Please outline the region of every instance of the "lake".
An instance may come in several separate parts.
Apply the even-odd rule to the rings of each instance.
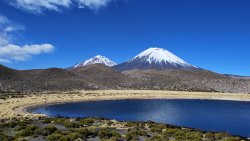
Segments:
[[[115,119],[121,121],[152,121],[169,124],[194,128],[200,129],[208,131],[223,131],[228,132],[235,135],[239,135],[243,136],[250,137],[250,102],[223,101],[215,100],[178,100],[156,99],[152,99],[148,100],[124,100],[104,101],[86,102],[72,103],[52,105],[44,107],[45,106],[32,109],[29,110],[34,113],[45,114],[49,116],[80,117],[101,117],[111,119]]]

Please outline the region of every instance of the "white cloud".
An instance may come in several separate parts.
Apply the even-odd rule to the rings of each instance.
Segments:
[[[10,43],[13,37],[13,33],[14,34],[19,31],[22,30],[24,30],[24,26],[20,25],[17,24],[11,21],[6,17],[0,14],[0,46],[6,45]]]
[[[50,44],[30,45],[20,46],[12,44],[12,39],[15,38],[15,33],[19,31],[24,29],[24,27],[11,21],[6,17],[0,14],[0,63],[10,63],[14,61],[25,61],[29,59],[34,55],[39,55],[39,54],[52,52],[54,50],[54,46]]]
[[[5,16],[1,15],[0,16],[0,24],[5,24],[9,22],[7,18]]]
[[[78,1],[79,7],[79,8],[83,8],[87,7],[94,10],[98,9],[102,7],[105,7],[108,3],[112,1],[113,0],[80,0]]]
[[[0,62],[3,63],[9,63],[15,61],[25,61],[29,59],[34,55],[38,55],[44,53],[48,53],[52,52],[55,48],[54,46],[50,44],[32,45],[26,45],[21,47],[21,46],[10,44],[8,44],[8,45],[0,47]]]
[[[14,6],[21,9],[34,13],[41,13],[45,10],[59,11],[62,8],[66,8],[71,6],[72,2],[71,0],[13,0],[9,3]]]
[[[60,11],[64,8],[68,8],[72,6],[75,7],[77,7],[77,6],[74,5],[78,5],[78,7],[79,8],[89,8],[93,10],[96,10],[102,7],[105,7],[108,3],[112,1],[113,0],[6,0],[7,2],[13,6],[26,11],[33,13],[40,14],[44,12],[45,10],[56,11]]]
[[[7,59],[4,59],[0,58],[0,63],[6,63],[4,64],[11,63],[11,61]]]
[[[5,35],[2,34],[4,33],[0,33],[0,46],[5,45],[9,43],[9,41]]]

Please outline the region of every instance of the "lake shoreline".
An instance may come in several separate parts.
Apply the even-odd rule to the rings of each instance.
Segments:
[[[29,109],[38,107],[43,106],[58,104],[68,103],[83,102],[93,101],[114,100],[139,99],[188,99],[211,100],[216,100],[239,101],[243,101],[250,102],[250,94],[243,94],[223,93],[201,92],[194,92],[172,91],[166,91],[144,90],[106,90],[88,91],[82,90],[84,91],[77,91],[57,93],[44,93],[33,95],[27,95],[22,98],[11,98],[4,100],[0,99],[0,119],[5,119],[20,118],[18,119],[27,118],[35,118],[44,117],[45,115],[34,114],[29,112]]]

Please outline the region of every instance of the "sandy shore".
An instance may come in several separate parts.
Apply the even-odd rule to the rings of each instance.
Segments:
[[[34,114],[27,112],[27,108],[45,105],[51,104],[64,103],[73,102],[90,101],[105,100],[128,99],[200,99],[219,100],[223,100],[246,101],[250,101],[250,94],[243,94],[221,93],[195,92],[189,92],[167,91],[159,91],[137,90],[100,90],[96,91],[82,91],[68,92],[60,93],[40,94],[32,95],[21,98],[12,98],[5,100],[0,99],[0,119],[23,118],[36,118],[45,115],[40,115]]]

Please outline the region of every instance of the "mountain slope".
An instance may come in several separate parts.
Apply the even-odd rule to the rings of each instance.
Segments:
[[[113,68],[120,71],[130,70],[139,69],[155,69],[159,70],[166,69],[187,69],[185,70],[192,69],[198,69],[198,68],[189,64],[180,58],[168,51],[164,49],[160,48],[150,48],[142,52],[136,56],[131,60],[115,66]]]
[[[240,92],[245,93],[249,93],[250,91],[250,81],[248,80],[231,78],[226,76],[209,71],[205,70],[198,70],[200,69],[194,70],[162,70],[148,69],[146,70],[136,70],[124,71],[125,74],[131,78],[133,78],[133,82],[130,87],[132,87],[136,89],[157,89],[161,90],[194,91],[203,91],[226,92],[232,92],[236,93]]]
[[[129,70],[122,72],[116,71],[111,68],[101,64],[93,64],[80,68],[69,70],[54,68],[38,70],[14,70],[0,65],[0,93],[3,91],[30,92],[53,91],[60,91],[89,89],[93,90],[98,89],[132,89],[155,90],[197,91],[210,91],[227,92],[250,93],[250,81],[245,79],[233,78],[209,71],[196,69],[197,70],[191,70],[179,69],[173,70],[169,69],[159,70],[154,69],[138,70]]]
[[[48,91],[59,91],[77,89],[97,89],[98,87],[99,86],[87,79],[83,79],[77,74],[64,69],[54,68],[47,69],[33,70],[15,70],[4,67],[0,67],[0,91],[6,91],[27,92]]]
[[[76,66],[70,67],[74,69],[79,68],[90,65],[95,64],[102,64],[106,66],[111,67],[115,65],[116,65],[116,63],[103,56],[99,55],[98,55],[94,57],[82,62],[75,65]]]
[[[103,86],[107,89],[113,88],[111,89],[116,89],[120,87],[122,87],[122,84],[127,78],[128,77],[124,74],[120,72],[114,70],[109,67],[102,64],[93,64],[91,65],[90,65],[72,70],[72,72],[76,73],[77,74],[82,77],[87,78],[93,82]]]

